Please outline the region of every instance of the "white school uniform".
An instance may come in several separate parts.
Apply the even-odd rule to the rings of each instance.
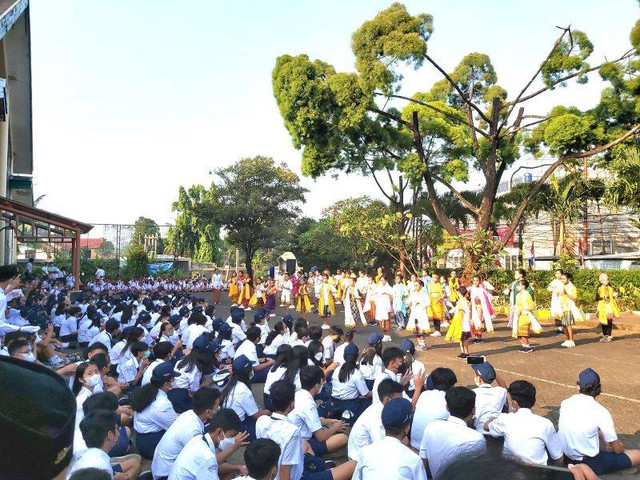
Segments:
[[[86,342],[87,343],[95,336],[101,331],[97,326],[92,326],[92,321],[86,317],[80,320],[78,327],[78,342],[82,343]]]
[[[600,451],[599,434],[601,433],[603,440],[609,443],[618,439],[611,414],[591,396],[578,393],[561,402],[558,432],[564,454],[572,460],[581,461],[585,456],[592,457],[596,456]]]
[[[517,457],[521,462],[540,465],[547,465],[548,451],[554,461],[562,457],[563,453],[559,437],[551,421],[535,414],[528,408],[519,408],[516,413],[501,414],[489,424],[489,433],[493,436],[505,438],[503,450],[505,454]]]
[[[260,410],[249,387],[239,380],[225,400],[223,407],[233,409],[240,418],[243,422],[247,416],[252,416]]]
[[[110,349],[109,353],[111,364],[117,366],[121,362],[122,358],[122,352],[126,344],[126,341],[120,340]]]
[[[383,479],[406,480],[427,480],[427,474],[421,458],[395,438],[388,436],[381,440],[363,448],[353,476],[353,480],[378,480]]]
[[[200,387],[202,377],[202,373],[198,367],[194,365],[191,371],[187,372],[187,365],[181,366],[179,361],[174,370],[182,374],[174,378],[173,383],[173,388],[183,388],[195,393]]]
[[[287,465],[291,466],[290,480],[300,480],[303,472],[304,459],[302,438],[299,429],[289,421],[287,417],[281,414],[274,413],[270,416],[261,416],[256,423],[256,437],[271,439],[279,445],[281,452],[278,462],[278,470],[275,480],[279,480],[280,466]]]
[[[233,344],[231,340],[230,340],[225,339],[220,342],[221,348],[222,346],[221,355],[221,361],[231,358],[231,359],[235,358],[235,349]]]
[[[445,391],[435,390],[429,390],[421,393],[417,402],[414,415],[411,432],[411,446],[417,451],[420,447],[425,429],[430,423],[439,420],[447,420],[450,416],[446,406],[445,395]]]
[[[264,355],[276,355],[278,347],[284,344],[288,343],[289,339],[290,339],[290,335],[288,333],[284,335],[279,334],[274,337],[270,345],[265,345],[264,350]]]
[[[141,386],[143,386],[150,383],[151,378],[154,368],[165,361],[161,359],[157,359],[150,363],[144,372],[141,381]]]
[[[322,342],[321,342],[324,348],[323,355],[324,360],[333,360],[335,347],[333,340],[330,335],[323,337]]]
[[[91,390],[83,386],[80,390],[76,396],[76,406],[75,429],[79,428],[79,425],[84,416],[83,404],[88,398],[94,394]]]
[[[78,329],[78,320],[75,316],[71,315],[72,316],[66,316],[66,318],[62,320],[60,329],[59,334],[60,337],[77,333]]]
[[[365,364],[361,362],[359,366],[359,369],[364,376],[365,380],[374,381],[377,374],[384,372],[384,365],[382,360],[378,354],[373,357],[372,364]]]
[[[182,338],[183,342],[186,346],[187,349],[192,349],[194,341],[204,333],[207,332],[206,326],[201,325],[193,324],[188,326],[183,334]]]
[[[169,476],[169,480],[219,480],[215,445],[209,434],[206,434],[192,438],[178,455],[172,468]]]
[[[484,425],[487,421],[500,415],[507,400],[507,390],[499,386],[494,387],[488,384],[481,384],[478,388],[472,389],[476,395],[475,406],[475,429],[481,433],[485,434]]]
[[[438,420],[429,424],[425,429],[420,448],[420,458],[428,460],[431,474],[433,478],[437,478],[442,470],[453,461],[458,458],[469,458],[473,456],[481,455],[486,452],[486,441],[484,435],[468,427],[464,421],[456,417],[450,416],[448,420]]]
[[[270,394],[270,389],[271,385],[277,381],[282,380],[286,372],[287,368],[283,366],[281,366],[272,371],[271,366],[267,374],[263,390],[264,394]]]
[[[345,382],[341,382],[339,379],[340,370],[344,367],[341,364],[334,372],[331,380],[332,388],[331,397],[341,400],[351,400],[370,393],[362,373],[356,368]]]
[[[288,415],[289,421],[299,428],[301,436],[303,440],[309,440],[313,435],[313,433],[323,428],[321,423],[316,404],[312,395],[306,389],[300,389],[295,394],[295,407]]]
[[[259,365],[260,363],[258,358],[256,345],[250,340],[244,340],[236,349],[234,358],[238,358],[239,356],[244,355],[252,362],[253,366]]]
[[[377,374],[375,378],[374,383],[372,390],[372,399],[373,403],[381,403],[380,399],[378,395],[378,387],[382,381],[388,378],[399,383],[401,378],[401,374],[397,374],[385,368],[382,372]],[[403,390],[403,399],[411,400],[406,393]]]
[[[174,410],[172,405],[164,391],[158,390],[156,397],[152,403],[145,409],[141,412],[134,412],[134,428],[136,432],[141,434],[158,432],[163,430],[167,431],[177,418],[177,414]]]
[[[377,403],[371,405],[362,413],[353,426],[348,437],[348,457],[353,460],[360,461],[361,450],[368,445],[382,440],[385,436],[385,430],[382,424],[381,415],[383,407],[383,403]]]
[[[67,478],[71,477],[73,473],[79,470],[89,468],[94,468],[106,471],[112,480],[114,474],[110,460],[111,460],[108,454],[102,450],[97,448],[88,448],[79,460],[73,464],[72,468],[69,470]]]
[[[246,335],[241,326],[237,324],[233,323],[231,324],[232,328],[232,340],[235,346],[236,346],[241,342],[246,339]]]
[[[180,415],[163,436],[156,448],[151,466],[152,473],[154,478],[168,476],[176,459],[185,446],[192,438],[203,435],[205,426],[201,419],[197,416],[193,410],[188,410]]]
[[[345,360],[344,359],[344,352],[346,348],[346,346],[350,343],[346,342],[343,342],[343,343],[336,347],[335,348],[333,357],[333,361],[336,363],[341,364],[339,365],[344,364]]]
[[[138,360],[134,357],[131,357],[125,361],[122,361],[117,365],[118,379],[119,382],[124,382],[128,383],[133,381],[137,374],[139,366]]]
[[[103,330],[91,339],[88,346],[90,346],[96,343],[100,343],[104,344],[107,348],[110,354],[112,347],[112,336],[107,331]]]

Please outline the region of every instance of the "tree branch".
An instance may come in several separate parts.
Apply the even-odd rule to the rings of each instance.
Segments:
[[[542,186],[555,170],[569,160],[576,159],[588,158],[603,152],[623,142],[640,131],[640,122],[620,137],[606,144],[581,153],[571,154],[561,157],[552,164],[549,167],[537,182],[520,205],[517,210],[509,228],[509,230],[500,243],[501,247],[504,247],[513,234],[532,199],[539,191]]]
[[[370,111],[386,117],[399,123],[406,126],[410,129],[413,130],[413,126],[411,123],[404,120],[403,119],[390,114],[388,112],[375,108],[369,108]]]
[[[482,111],[479,107],[474,104],[464,93],[457,84],[430,56],[425,54],[425,58],[439,71],[454,88],[459,94],[467,105],[475,110],[486,123],[490,125],[491,121]]]
[[[366,165],[370,171],[373,178],[376,184],[383,195],[391,202],[393,202],[392,198],[388,195],[379,182],[376,176],[374,168],[370,165],[368,161],[364,160]]]
[[[438,175],[431,173],[432,178],[441,183],[448,188],[451,192],[453,194],[457,197],[460,202],[465,208],[473,213],[477,216],[479,213],[479,209],[472,204],[464,197],[460,191],[459,191],[451,184]]]

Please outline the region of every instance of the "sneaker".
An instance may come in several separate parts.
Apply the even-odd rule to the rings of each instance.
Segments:
[[[462,359],[466,359],[469,355],[465,353],[460,353],[457,357],[457,358]]]
[[[252,310],[251,307],[248,307],[243,310],[247,311],[251,311]]]
[[[521,353],[532,353],[533,349],[531,347],[527,347],[523,346],[519,351]]]
[[[612,341],[612,337],[610,336],[605,336],[604,338],[599,341],[604,342],[606,342],[607,343]]]
[[[438,331],[435,331],[429,335],[432,337],[440,337],[441,335],[442,334]]]
[[[383,342],[391,342],[392,340],[390,336],[388,335],[384,335],[382,341]]]
[[[342,302],[340,301],[335,301],[335,304],[338,305],[342,304]]]
[[[570,346],[569,345],[569,340],[565,340],[565,341],[561,343],[561,346],[566,347]]]
[[[610,335],[609,334],[607,342],[609,342],[613,341],[613,337]]]
[[[292,305],[291,305],[287,308],[291,309],[295,309],[296,308]]]
[[[269,313],[269,317],[274,317],[277,315],[275,313],[271,313],[270,315]]]
[[[568,348],[572,348],[576,346],[574,341],[567,341],[567,345],[564,345]]]
[[[601,343],[607,341],[607,336],[604,336],[600,338],[599,341]]]
[[[330,326],[326,324],[323,324],[321,327],[322,330],[326,330],[330,329]]]
[[[448,328],[450,326],[449,322],[442,322],[441,325],[442,328]]]

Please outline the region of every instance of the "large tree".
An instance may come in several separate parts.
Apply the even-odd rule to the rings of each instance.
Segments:
[[[467,54],[452,72],[446,72],[426,50],[433,30],[433,18],[426,14],[411,16],[403,5],[396,3],[363,24],[352,36],[356,73],[339,73],[330,65],[319,60],[312,61],[305,55],[278,57],[273,73],[273,89],[280,111],[295,146],[302,149],[302,170],[305,175],[318,176],[335,170],[363,172],[391,168],[400,172],[413,184],[426,192],[430,207],[426,212],[451,235],[459,234],[455,224],[443,206],[441,192],[450,192],[474,220],[478,232],[486,232],[491,225],[498,188],[505,172],[521,155],[523,138],[531,150],[547,149],[558,158],[546,169],[514,213],[504,244],[516,229],[530,202],[553,172],[568,161],[597,155],[633,137],[640,129],[637,89],[638,49],[640,45],[640,22],[631,35],[632,49],[596,66],[586,63],[594,47],[584,32],[564,27],[548,54],[530,77],[523,77],[523,87],[511,96],[497,82],[497,75],[488,55],[476,52]],[[570,109],[555,109],[549,114],[525,113],[525,103],[555,88],[565,87],[571,81],[586,83],[589,73],[597,70],[613,86],[603,93],[603,104],[591,111],[578,113]],[[403,79],[398,67],[405,65],[418,69],[427,63],[444,78],[427,91],[408,96],[400,94]],[[479,202],[471,203],[452,181],[466,181],[471,174],[482,179]],[[469,272],[476,266],[475,249],[467,249]],[[497,251],[501,246],[488,242],[485,249]],[[538,125],[537,135],[527,137],[526,133]],[[615,122],[611,122],[611,114],[617,108]]]
[[[296,219],[300,212],[300,204],[304,202],[306,189],[300,186],[299,177],[283,164],[277,165],[272,158],[258,156],[251,158],[245,158],[230,166],[215,170],[216,179],[213,195],[195,209],[196,214],[204,221],[209,221],[224,228],[227,242],[241,250],[245,256],[245,264],[249,274],[253,276],[252,259],[259,248],[270,248]]]
[[[157,223],[152,219],[141,216],[135,221],[129,247],[131,248],[140,246],[145,247],[145,238],[150,237],[157,236],[156,249],[157,250],[151,253],[163,252],[162,241],[160,234],[160,229]]]

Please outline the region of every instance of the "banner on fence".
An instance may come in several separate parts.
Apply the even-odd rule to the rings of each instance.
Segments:
[[[148,273],[151,275],[156,275],[156,274],[168,272],[173,266],[173,262],[161,262],[157,263],[152,263],[148,265]]]

